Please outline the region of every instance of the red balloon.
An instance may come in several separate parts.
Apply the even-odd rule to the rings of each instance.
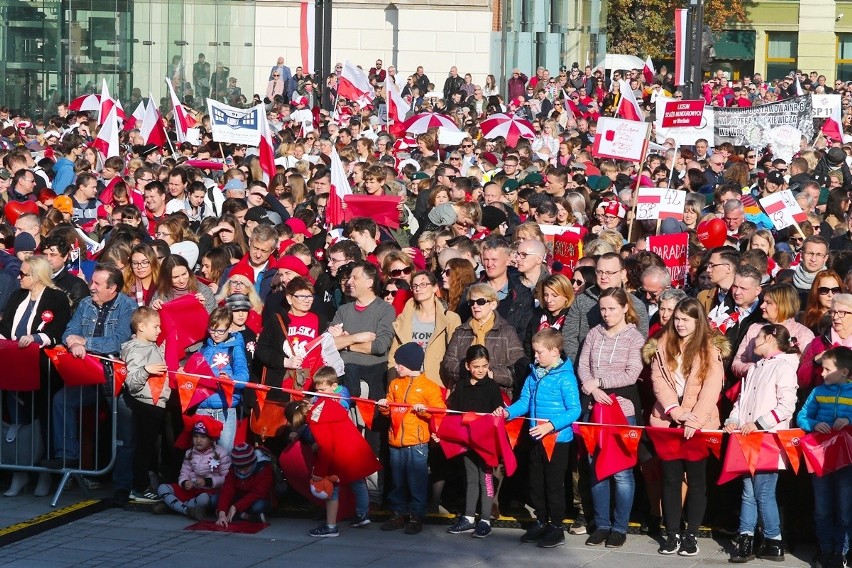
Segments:
[[[724,245],[727,237],[727,228],[725,223],[722,219],[716,218],[711,220],[705,221],[699,224],[697,228],[697,238],[704,247],[708,249],[718,247]]]
[[[19,202],[13,201],[5,205],[4,214],[6,218],[11,225],[14,225],[20,216],[26,213],[39,214],[39,209],[37,204],[33,201]]]

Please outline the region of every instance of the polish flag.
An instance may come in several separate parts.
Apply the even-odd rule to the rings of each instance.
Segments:
[[[842,120],[839,106],[832,106],[830,114],[825,121],[822,128],[822,132],[825,137],[833,141],[843,142]]]
[[[100,152],[105,159],[111,157],[119,155],[118,131],[119,131],[116,106],[112,106],[108,114],[104,123],[101,127],[96,138],[91,145]]]
[[[312,73],[314,69],[315,41],[315,11],[316,9],[314,0],[303,0],[300,6],[300,34],[301,62],[303,69],[308,73]]]
[[[174,90],[171,80],[167,77],[165,81],[168,87],[170,97],[174,111],[174,120],[176,133],[178,142],[183,144],[187,139],[187,130],[195,125],[196,121],[192,118],[183,106]]]
[[[145,113],[140,128],[140,132],[146,144],[155,144],[162,147],[166,144],[166,136],[164,130],[161,116],[155,104],[151,94],[149,91],[149,101],[145,109]]]
[[[795,83],[796,89],[796,96],[803,96],[804,94],[798,75],[797,74]]]
[[[368,77],[362,70],[347,60],[343,65],[343,69],[338,84],[338,95],[353,101],[359,101],[359,105],[364,100],[367,102],[372,101],[375,97],[374,89],[370,84]]]
[[[261,168],[263,171],[263,179],[264,183],[269,184],[270,180],[276,175],[277,171],[275,161],[274,148],[272,140],[272,132],[268,122],[264,106],[261,104],[256,107],[258,114],[258,125],[261,135],[258,148]]]
[[[392,121],[398,125],[405,121],[407,112],[410,106],[402,96],[398,87],[393,78],[388,77],[387,84],[387,104],[388,122]]]
[[[107,84],[106,79],[103,79],[102,84],[102,90],[100,100],[100,105],[98,121],[98,126],[105,124],[112,108],[116,105],[110,96]]]
[[[686,57],[687,9],[675,9],[675,54],[674,77],[674,85],[679,86],[685,85],[686,80]]]
[[[643,122],[644,116],[632,90],[626,81],[620,79],[619,83],[621,96],[616,113],[624,119]]]
[[[143,121],[147,110],[147,106],[144,100],[142,100],[129,118],[124,121],[123,129],[127,131],[133,130],[137,125],[141,125]]]
[[[330,166],[331,174],[331,189],[328,198],[326,213],[328,228],[332,228],[343,224],[345,220],[343,206],[343,200],[346,195],[351,195],[352,191],[341,161],[336,149],[332,149]]]
[[[648,56],[644,65],[643,70],[643,75],[645,79],[646,84],[653,85],[655,77],[655,70],[650,56]]]

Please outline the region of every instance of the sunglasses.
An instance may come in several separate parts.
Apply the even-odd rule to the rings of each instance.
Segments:
[[[400,290],[386,290],[381,293],[381,298],[385,299],[389,297],[395,297],[397,293]]]
[[[586,283],[582,280],[578,279],[572,279],[571,282],[576,285],[579,286],[581,286],[585,284]]]
[[[401,269],[396,269],[390,270],[390,275],[394,278],[398,278],[404,275],[409,275],[413,272],[411,267],[406,267]]]
[[[471,300],[469,301],[471,305],[483,306],[489,303],[491,301],[490,300],[483,298],[477,298],[479,299]]]
[[[828,295],[829,293],[834,294],[840,294],[843,290],[839,287],[831,287],[819,286],[818,291],[819,295],[824,296]]]

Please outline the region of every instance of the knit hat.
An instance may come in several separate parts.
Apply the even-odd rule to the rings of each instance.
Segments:
[[[451,203],[443,203],[436,206],[428,213],[429,220],[436,225],[443,227],[449,226],[456,222],[457,216],[455,209]]]
[[[229,274],[229,278],[237,275],[241,275],[248,279],[253,285],[255,282],[255,275],[253,269],[245,262],[240,262],[235,265],[234,266]]]
[[[248,443],[241,443],[234,447],[231,452],[231,464],[236,467],[241,468],[253,465],[257,459],[254,448],[252,448]]]
[[[64,195],[60,195],[55,198],[53,202],[53,207],[63,213],[68,214],[73,214],[73,203],[71,197]]]
[[[14,248],[15,252],[35,251],[36,247],[36,243],[34,238],[29,232],[21,232],[14,238]]]
[[[241,294],[232,294],[225,299],[225,305],[233,311],[251,311],[251,304],[247,295]]]
[[[482,208],[482,217],[481,224],[492,232],[503,223],[507,222],[507,215],[503,209],[493,206],[486,206]]]
[[[423,348],[415,342],[409,342],[399,347],[394,356],[395,362],[413,371],[419,371],[422,369],[425,356]]]
[[[619,218],[624,218],[626,215],[626,209],[620,202],[616,201],[611,201],[606,203],[604,211],[605,215],[611,215],[615,216]]]
[[[289,270],[303,277],[309,277],[309,270],[302,260],[295,256],[291,255],[286,255],[278,259],[275,265],[275,269],[282,269]]]

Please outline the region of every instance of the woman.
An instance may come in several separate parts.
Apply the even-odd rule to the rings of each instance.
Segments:
[[[461,300],[467,287],[476,281],[475,269],[469,260],[462,258],[453,258],[446,262],[445,268],[441,273],[442,289],[446,291],[445,295],[447,299],[448,306],[451,311],[455,311]]]
[[[382,273],[385,279],[400,279],[405,280],[410,285],[412,281],[412,275],[415,269],[413,261],[409,255],[401,251],[390,251],[384,258],[382,264]]]
[[[448,345],[446,355],[441,363],[441,380],[450,390],[459,380],[466,380],[468,376],[463,364],[467,350],[472,344],[484,345],[491,355],[491,370],[495,381],[501,387],[505,400],[512,400],[515,385],[521,388],[521,383],[526,376],[528,360],[524,353],[523,347],[513,327],[504,320],[496,311],[498,302],[496,293],[490,285],[479,283],[471,286],[468,290],[468,300],[472,313],[472,318],[457,328]]]
[[[843,292],[841,278],[835,271],[828,269],[817,273],[808,296],[807,304],[802,312],[797,315],[796,319],[808,328],[816,335],[821,334],[826,331],[831,324],[831,320],[828,314],[832,299],[835,295]],[[806,344],[798,343],[799,348],[803,350]]]
[[[233,243],[238,244],[243,253],[247,252],[248,248],[243,230],[241,225],[235,216],[230,214],[225,214],[220,217],[219,223],[212,228],[207,235],[202,236],[201,250],[205,252],[210,249],[224,244]],[[207,239],[211,240],[207,243],[203,242]]]
[[[683,223],[687,229],[696,229],[700,217],[704,206],[705,200],[701,195],[692,193],[693,194],[687,194],[685,202],[683,217]]]
[[[629,424],[634,425],[641,422],[641,408],[637,383],[643,368],[641,353],[645,338],[636,328],[638,318],[623,288],[609,288],[602,291],[599,298],[599,306],[602,322],[589,331],[580,354],[578,364],[578,377],[583,395],[582,405],[584,421],[589,421],[594,403],[610,407],[614,402],[618,404]],[[591,489],[594,507],[596,530],[586,539],[586,545],[596,546],[605,542],[608,548],[622,547],[625,541],[635,488],[635,481],[631,467],[616,473],[612,476],[615,486],[613,505],[610,479],[597,479],[595,468],[591,467]]]
[[[263,303],[253,284],[253,272],[245,263],[237,263],[233,268],[216,296],[216,301],[217,305],[225,305],[229,297],[235,294],[246,295],[251,306],[246,324],[248,328],[257,333],[261,330],[262,319]]]
[[[660,293],[658,300],[657,321],[652,323],[649,328],[649,337],[653,337],[663,330],[673,315],[677,303],[686,298],[687,294],[683,290],[676,288],[667,288]]]
[[[224,248],[220,247],[216,247],[207,252],[201,259],[200,270],[202,282],[209,286],[215,294],[218,290],[220,282],[225,271],[230,265],[230,257]]]
[[[52,347],[61,344],[62,335],[72,315],[69,297],[52,282],[52,271],[46,259],[40,256],[33,256],[22,262],[18,276],[21,288],[11,293],[0,321],[0,336],[5,339],[15,340],[21,349],[35,343],[39,348]],[[47,357],[40,355],[40,380],[37,390],[30,392],[3,392],[2,397],[9,423],[19,426],[17,443],[21,454],[3,455],[3,463],[30,466],[37,465],[42,457],[47,431],[40,429],[47,417],[51,392]],[[28,474],[24,472],[14,472],[11,485],[4,495],[11,497],[18,495],[28,482]],[[44,496],[48,494],[51,480],[49,474],[40,474],[35,496]],[[29,430],[30,442],[24,448],[25,427],[32,424]]]
[[[584,266],[576,267],[571,282],[575,297],[581,295],[587,287],[595,285],[596,279],[595,268],[592,266]]]
[[[438,205],[450,202],[450,192],[448,188],[442,185],[436,185],[430,192],[428,198],[429,209],[431,209]]]
[[[799,310],[799,298],[798,293],[792,284],[777,284],[766,289],[761,307],[764,319],[769,323],[783,325],[790,333],[792,343],[797,346],[807,346],[814,338],[814,334],[809,328],[793,319]],[[761,328],[766,323],[756,323],[751,325],[741,343],[737,353],[731,363],[731,371],[736,378],[741,379],[745,377],[749,369],[755,365],[759,358],[755,356],[755,343]]]
[[[402,312],[393,324],[394,335],[388,357],[389,369],[393,370],[395,366],[394,354],[401,345],[413,341],[424,347],[425,355],[424,372],[429,379],[441,387],[445,386],[441,379],[440,364],[444,357],[451,337],[461,323],[458,315],[448,309],[438,296],[439,287],[437,279],[434,274],[428,271],[419,271],[413,276],[411,289],[413,297],[407,301]]]
[[[139,244],[132,248],[129,265],[124,268],[124,286],[123,293],[135,299],[138,306],[149,305],[156,290],[159,279],[160,263],[154,250],[149,244]]]
[[[483,96],[487,98],[493,96],[499,95],[499,90],[496,84],[496,80],[494,75],[489,74],[486,78],[484,86],[482,92]]]
[[[524,343],[526,353],[532,353],[531,342],[533,335],[543,329],[551,327],[557,330],[562,330],[566,315],[575,297],[571,281],[564,274],[555,274],[545,278],[537,288],[537,307],[534,308],[533,313]]]
[[[831,301],[831,308],[828,313],[831,319],[831,327],[815,338],[803,351],[798,371],[799,395],[800,402],[806,398],[814,387],[823,384],[821,360],[821,354],[832,347],[839,346],[852,347],[852,294],[842,293],[834,295]]]
[[[730,355],[730,346],[726,338],[709,327],[704,309],[697,299],[687,298],[678,303],[672,317],[659,339],[650,339],[643,349],[644,358],[651,366],[652,383],[656,400],[649,419],[649,426],[663,428],[683,428],[684,438],[689,439],[700,429],[719,429],[720,421],[717,404],[724,380],[723,357]],[[667,527],[671,527],[666,542],[659,548],[658,553],[692,556],[698,553],[697,536],[706,506],[706,458],[698,461],[662,460],[663,482],[663,511]],[[678,531],[683,519],[683,502],[682,489],[686,474],[688,507],[685,533],[682,539]]]
[[[405,280],[398,278],[394,278],[388,280],[382,287],[379,297],[387,303],[393,306],[397,316],[400,315],[406,303],[412,296],[410,284]]]
[[[179,255],[185,258],[189,266],[194,269],[199,257],[199,248],[195,236],[191,231],[188,224],[188,218],[184,215],[172,215],[167,217],[158,224],[154,237],[165,241],[169,246],[171,253]]]
[[[157,289],[152,298],[150,306],[157,310],[161,309],[164,303],[182,296],[193,295],[203,304],[209,314],[216,306],[216,301],[212,290],[207,286],[199,282],[195,276],[190,270],[187,261],[179,255],[170,255],[163,261],[160,272]]]
[[[554,120],[547,120],[543,123],[541,133],[532,141],[532,150],[537,153],[539,157],[546,160],[550,163],[554,163],[559,150],[559,138],[557,134],[556,123]]]
[[[831,227],[832,231],[836,228],[838,224],[845,222],[847,212],[849,208],[850,200],[847,192],[844,188],[836,187],[830,190],[825,211],[824,223]],[[841,185],[843,180],[841,175]]]
[[[417,148],[411,153],[411,157],[415,159],[415,160],[436,155],[435,149],[436,145],[436,137],[429,133],[423,133],[416,136]]]
[[[375,157],[373,153],[373,142],[367,138],[359,138],[356,144],[356,161],[360,163],[371,163],[375,161]]]

